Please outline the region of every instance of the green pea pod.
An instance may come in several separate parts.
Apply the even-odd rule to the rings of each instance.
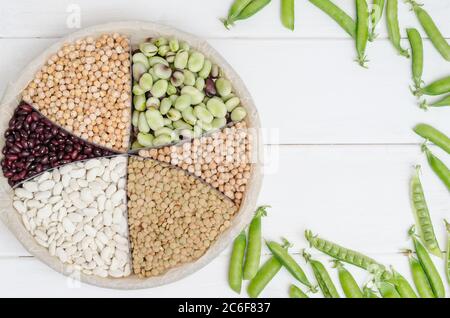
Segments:
[[[424,145],[422,145],[422,151],[426,153],[427,160],[430,166],[435,173],[442,181],[446,186],[449,191],[450,191],[450,171],[444,163],[438,158]]]
[[[414,94],[419,97],[423,95],[435,96],[450,93],[450,76],[449,76],[442,78],[433,82],[422,88],[414,90]]]
[[[282,23],[286,28],[290,30],[294,30],[295,16],[295,8],[294,1],[296,0],[281,0],[281,19]]]
[[[435,298],[435,296],[432,289],[424,270],[422,266],[418,260],[410,255],[409,258],[409,262],[412,275],[414,283],[419,294],[421,298]]]
[[[329,0],[308,0],[313,4],[325,13],[330,17],[344,29],[352,38],[356,38],[356,24],[354,20],[344,11]]]
[[[276,242],[272,241],[270,242],[265,242],[269,249],[278,260],[291,274],[295,278],[300,282],[306,286],[310,288],[311,291],[315,292],[316,290],[314,286],[310,283],[306,275],[303,270],[297,262],[293,258],[288,252],[285,246],[289,246],[289,242],[285,241],[284,246],[283,246]]]
[[[417,257],[426,275],[434,294],[438,298],[445,298],[445,288],[441,278],[432,260],[424,246],[420,242],[415,236],[412,229],[410,232],[411,237],[412,237]]]
[[[279,271],[283,265],[274,257],[272,257],[264,263],[256,274],[251,280],[247,287],[247,292],[249,296],[253,298],[257,298],[262,291],[273,278]]]
[[[256,274],[260,265],[261,249],[262,244],[261,239],[261,217],[267,215],[266,210],[267,206],[262,206],[256,209],[255,215],[249,227],[248,232],[248,243],[245,261],[243,275],[244,280],[249,280],[253,278]]]
[[[447,236],[447,249],[445,263],[445,268],[446,276],[448,284],[450,284],[450,223],[448,223],[445,219],[444,221],[446,226]]]
[[[249,3],[253,1],[254,0],[236,0],[232,5],[230,8],[227,19],[225,21],[224,19],[224,24],[228,29],[230,26],[230,22],[228,21],[233,21],[242,11]]]
[[[369,41],[374,41],[374,40],[377,36],[375,32],[377,24],[378,24],[381,19],[383,13],[385,2],[385,0],[373,0],[372,3],[372,10],[370,15],[371,21],[371,32],[369,36]]]
[[[228,276],[229,285],[234,292],[240,293],[242,284],[243,266],[246,244],[246,237],[245,232],[243,232],[237,236],[233,244],[233,248],[230,260]]]
[[[430,107],[441,107],[450,106],[450,95],[448,95],[436,101],[429,104],[428,104],[426,100],[423,101],[420,105],[421,108],[426,109]]]
[[[289,297],[292,298],[309,298],[301,289],[296,286],[292,284],[289,289]]]
[[[404,277],[394,270],[392,270],[393,276],[391,280],[390,281],[395,287],[397,291],[403,299],[404,298],[417,298],[417,296],[414,290],[409,283]]]
[[[415,133],[438,146],[448,153],[450,154],[450,138],[448,137],[442,132],[431,126],[427,124],[417,124],[413,129]]]
[[[381,281],[377,283],[377,286],[382,298],[401,298],[400,294],[397,291],[394,285],[391,283],[385,281]]]
[[[389,39],[399,54],[409,58],[408,50],[402,48],[400,42],[401,38],[398,17],[398,0],[388,0],[387,2],[386,11],[387,23]]]
[[[412,71],[414,84],[416,89],[420,89],[422,84],[423,66],[423,42],[422,38],[420,34],[417,30],[413,28],[409,28],[407,31],[407,35],[410,43],[412,55]]]
[[[272,1],[270,0],[254,0],[249,3],[242,9],[238,15],[231,19],[227,19],[225,26],[228,28],[237,21],[247,19],[254,15],[260,11]]]
[[[379,298],[375,291],[367,286],[364,286],[363,289],[363,298]]]
[[[311,255],[307,254],[304,250],[303,255],[306,261],[310,263],[313,270],[314,275],[323,294],[325,298],[340,298],[336,288],[332,280],[323,264],[316,260],[311,259]]]
[[[428,250],[435,255],[442,258],[442,253],[439,247],[436,237],[426,201],[421,183],[419,178],[419,174],[420,166],[417,166],[415,173],[411,179],[410,186],[410,195],[412,203],[412,208],[416,223],[418,227],[420,236],[424,242]]]
[[[383,265],[377,262],[373,259],[367,256],[355,251],[346,248],[315,235],[309,230],[305,230],[305,237],[310,244],[310,246],[334,258],[343,262],[348,263],[372,272],[376,272],[380,271],[388,273]]]
[[[368,6],[366,0],[356,0],[356,10],[357,14],[356,27],[356,39],[357,61],[361,67],[366,67],[367,58],[365,53],[368,40],[369,36],[369,13]]]
[[[442,56],[445,60],[450,61],[450,46],[431,17],[416,1],[412,0],[406,0],[412,7],[420,23],[430,39],[434,46],[437,50]]]
[[[346,269],[345,268],[341,262],[337,261],[335,261],[335,267],[337,268],[338,272],[339,281],[340,281],[343,291],[347,298],[363,298],[363,294],[362,292],[351,273]]]

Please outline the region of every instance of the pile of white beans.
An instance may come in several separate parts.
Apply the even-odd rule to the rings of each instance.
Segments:
[[[128,239],[126,196],[127,157],[122,156],[110,158],[94,159],[86,161],[69,164],[45,173],[24,183],[14,190],[14,206],[21,215],[25,227],[33,236],[39,244],[49,250],[50,255],[58,257],[60,261],[74,269],[89,275],[92,274],[103,277],[122,277],[130,275],[130,249]]]

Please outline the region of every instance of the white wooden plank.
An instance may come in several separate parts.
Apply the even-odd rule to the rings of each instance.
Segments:
[[[266,8],[248,21],[237,23],[235,28],[228,32],[218,19],[225,16],[232,1],[188,0],[164,0],[164,2],[153,0],[136,0],[131,3],[119,0],[99,1],[79,0],[75,2],[68,0],[61,0],[57,2],[46,0],[37,2],[32,0],[23,0],[14,2],[3,2],[0,14],[1,27],[0,37],[58,37],[73,31],[67,26],[67,21],[74,14],[80,12],[81,28],[101,23],[125,20],[137,20],[152,21],[170,25],[185,31],[209,38],[214,37],[247,37],[326,38],[348,38],[347,34],[328,17],[308,1],[296,1],[296,30],[292,32],[282,28],[279,17],[279,1],[274,1]],[[450,37],[450,25],[448,21],[448,14],[450,10],[450,2],[439,0],[424,0],[425,7],[433,17],[445,36]],[[399,17],[402,33],[406,27],[418,26],[415,16],[403,2],[399,0]],[[355,16],[354,2],[346,0],[332,0],[352,16]],[[379,33],[382,38],[387,36],[384,18],[380,24]]]
[[[258,204],[270,204],[269,215],[263,222],[265,239],[279,239],[282,235],[294,243],[296,251],[307,244],[303,236],[304,229],[310,229],[324,237],[365,253],[394,253],[408,246],[407,230],[414,222],[409,201],[408,183],[415,164],[422,164],[422,179],[436,232],[444,249],[445,231],[442,218],[449,219],[450,197],[446,188],[429,168],[418,146],[298,146],[266,147],[266,174]],[[12,235],[2,227],[0,231],[0,256],[13,256],[28,255],[18,244]],[[450,158],[433,146],[433,150],[449,166]]]
[[[119,290],[104,289],[80,283],[57,273],[33,258],[14,258],[8,259],[0,258],[0,279],[2,283],[0,290],[0,297],[158,297],[162,298],[171,297],[223,297],[235,297],[239,296],[228,287],[227,280],[228,254],[224,253],[210,264],[194,274],[180,281],[167,285],[151,289],[123,291]],[[260,297],[287,297],[289,284],[295,283],[305,291],[306,289],[293,279],[283,267],[275,278],[271,281],[262,293]],[[387,264],[393,264],[397,270],[412,283],[407,258],[400,254],[380,254],[378,255],[371,255],[381,262]],[[321,254],[313,253],[314,258],[320,260],[327,268],[333,280],[341,295],[344,295],[339,283],[336,270],[331,268],[330,258]],[[370,279],[368,273],[363,270],[347,264],[347,268],[353,274],[358,284],[363,285]],[[311,281],[315,283],[314,277],[310,268],[298,254],[293,257],[300,263]],[[434,257],[433,259],[444,280],[445,278],[442,263]],[[246,297],[246,290],[247,282],[243,282],[241,297]],[[313,297],[320,297],[321,293],[309,295]],[[270,257],[264,256],[263,261]],[[447,296],[449,291],[447,286]]]
[[[257,40],[253,41],[231,39],[210,41],[227,59],[242,77],[254,98],[261,115],[263,127],[277,131],[279,138],[273,135],[269,143],[294,144],[343,144],[416,143],[421,141],[410,129],[418,122],[423,121],[435,125],[448,133],[448,118],[450,108],[432,110],[425,112],[417,107],[416,100],[409,91],[410,77],[410,61],[397,55],[388,41],[380,41],[369,47],[368,55],[370,59],[369,70],[363,69],[353,62],[354,54],[353,42],[348,40]],[[3,51],[0,61],[0,94],[9,81],[13,81],[28,62],[54,40],[32,39],[8,39],[0,41]],[[432,49],[430,43],[426,43],[426,52],[424,80],[430,81],[448,74],[448,64]]]

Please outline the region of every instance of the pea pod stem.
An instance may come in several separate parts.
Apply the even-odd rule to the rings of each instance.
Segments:
[[[366,63],[368,62],[366,54],[366,49],[368,41],[369,35],[369,13],[368,6],[366,0],[356,0],[356,10],[357,14],[356,25],[356,39],[355,44],[356,42],[357,57],[356,61],[358,62],[361,67],[367,68]]]
[[[412,60],[412,74],[414,84],[416,89],[420,89],[422,84],[423,66],[423,42],[422,38],[420,34],[416,29],[412,28],[407,28],[407,34],[410,44],[411,48]]]
[[[416,166],[415,171],[411,179],[410,184],[410,195],[412,206],[413,213],[419,232],[420,236],[428,250],[435,255],[442,258],[442,253],[440,249],[437,241],[429,211],[423,189],[419,176],[420,166]]]
[[[311,258],[311,255],[303,251],[303,256],[306,261],[310,263],[319,286],[325,298],[341,298],[331,278],[323,264],[320,262]]]
[[[266,242],[266,244],[269,249],[282,265],[290,272],[293,277],[306,286],[313,292],[316,292],[317,290],[309,281],[306,275],[303,270],[300,266],[287,251],[286,246],[290,246],[290,243],[284,238],[284,246],[274,241]]]
[[[294,30],[295,18],[295,3],[294,5],[295,0],[281,0],[281,19],[283,26],[292,31]]]
[[[338,272],[338,277],[342,288],[347,298],[363,298],[363,293],[356,282],[356,281],[349,271],[344,267],[342,263],[336,260],[334,260],[334,267],[337,268]]]
[[[292,298],[309,298],[300,288],[295,285],[291,284],[289,288],[289,297]]]
[[[447,237],[447,248],[445,262],[445,271],[448,284],[450,284],[450,223],[448,223],[445,219],[444,222],[446,227]]]
[[[431,17],[426,10],[423,9],[416,1],[412,0],[406,0],[406,3],[409,3],[420,23],[430,39],[432,43],[437,50],[445,60],[450,61],[450,46]]]
[[[354,20],[344,11],[329,0],[308,0],[314,5],[325,13],[330,17],[344,29],[352,38],[356,38],[356,24]]]
[[[267,215],[266,208],[270,206],[261,206],[256,209],[255,215],[249,227],[248,232],[248,244],[243,273],[244,280],[249,280],[253,278],[256,274],[258,270],[260,262],[262,242],[261,235],[261,217],[265,216]]]
[[[450,171],[444,163],[431,152],[425,144],[423,144],[422,147],[422,151],[425,152],[429,165],[438,177],[440,178],[450,192]]]
[[[415,235],[414,230],[414,226],[409,230],[409,234],[413,241],[414,246],[417,257],[425,273],[430,285],[434,295],[438,298],[445,298],[445,288],[441,278],[430,256],[425,248],[418,239]]]
[[[413,279],[414,284],[421,298],[435,298],[434,294],[425,272],[423,268],[418,259],[412,256],[412,251],[407,252],[411,272]]]
[[[234,292],[240,293],[241,289],[243,272],[243,265],[245,253],[246,245],[246,236],[244,231],[238,235],[234,241],[233,246],[232,252],[230,260],[228,276],[229,285]]]
[[[416,125],[413,129],[415,133],[422,137],[426,140],[429,141],[438,146],[448,153],[450,154],[450,139],[447,135],[435,128],[427,124],[421,123]]]
[[[398,18],[398,0],[387,0],[386,13],[388,32],[389,38],[391,42],[399,54],[409,59],[409,55],[408,50],[402,48],[400,41],[401,40],[399,23]]]
[[[235,16],[233,18],[223,21],[226,28],[229,29],[236,21],[248,19],[254,15],[259,12],[271,2],[271,0],[252,0]]]
[[[372,9],[370,14],[371,24],[371,30],[369,36],[369,41],[374,41],[377,36],[376,32],[375,34],[377,24],[378,24],[381,19],[383,13],[385,2],[385,0],[373,0],[372,3]]]
[[[450,95],[448,95],[436,101],[428,104],[426,100],[423,100],[420,104],[420,108],[427,110],[429,107],[441,107],[450,106]]]

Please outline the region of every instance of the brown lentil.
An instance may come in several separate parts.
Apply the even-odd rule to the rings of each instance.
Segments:
[[[22,93],[23,100],[34,106],[45,116],[62,127],[80,137],[108,148],[120,151],[128,150],[131,115],[131,84],[129,42],[128,38],[116,33],[102,35],[97,38],[89,37],[78,40],[73,43],[65,43],[59,51],[51,57],[36,75],[34,79]]]
[[[238,209],[231,201],[214,189],[182,170],[154,160],[137,157],[131,157],[128,166],[128,219],[134,273],[141,277],[159,276],[170,269],[185,263],[191,262],[201,257],[222,232],[226,230],[231,224],[230,220],[234,217]]]
[[[241,204],[251,173],[251,134],[247,131],[247,126],[245,122],[238,122],[232,126],[223,129],[210,135],[197,138],[177,146],[168,146],[160,148],[147,149],[138,151],[140,156],[153,159],[179,167],[200,178],[221,192],[234,201],[237,206]]]

